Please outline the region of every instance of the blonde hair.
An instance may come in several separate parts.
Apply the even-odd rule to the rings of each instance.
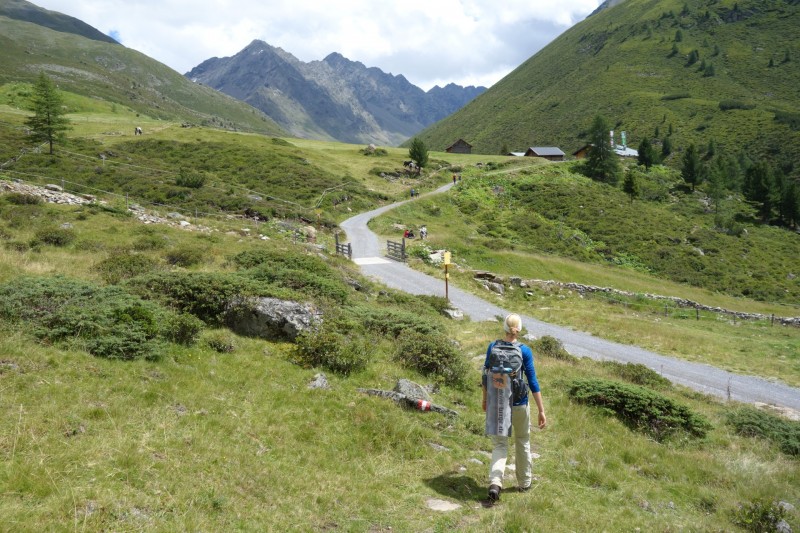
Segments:
[[[510,314],[505,317],[504,322],[504,331],[507,333],[512,333],[516,335],[520,333],[522,329],[522,324],[521,317],[516,314]]]

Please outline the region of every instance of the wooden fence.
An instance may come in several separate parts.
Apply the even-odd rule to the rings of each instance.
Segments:
[[[406,251],[405,238],[403,238],[401,242],[387,240],[387,256],[393,259],[400,261],[405,262],[407,258]]]
[[[352,248],[351,243],[339,243],[339,237],[338,232],[335,236],[335,243],[336,253],[339,254],[346,255],[352,261]]]

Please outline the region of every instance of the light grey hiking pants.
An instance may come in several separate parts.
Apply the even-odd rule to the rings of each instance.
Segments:
[[[530,404],[512,407],[512,437],[498,436],[491,436],[493,447],[489,478],[489,483],[502,487],[505,468],[507,463],[509,439],[513,438],[515,446],[515,464],[518,487],[522,488],[530,486],[532,481],[532,467],[530,447]]]

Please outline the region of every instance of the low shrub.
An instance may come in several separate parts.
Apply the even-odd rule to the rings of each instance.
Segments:
[[[534,354],[548,357],[572,363],[578,363],[578,358],[567,351],[560,340],[554,337],[545,335],[531,343],[531,347]]]
[[[711,426],[703,417],[692,412],[689,408],[677,404],[670,399],[649,389],[634,385],[629,385],[613,381],[597,379],[586,379],[573,381],[569,390],[570,397],[579,402],[599,407],[605,411],[616,416],[632,429],[643,432],[660,441],[677,432],[682,431],[694,437],[704,437]]]
[[[302,270],[313,273],[330,275],[332,269],[328,263],[321,258],[309,255],[292,253],[284,250],[252,249],[242,252],[230,258],[231,262],[241,269],[249,269],[263,265],[268,266],[274,269],[285,268],[296,270]]]
[[[356,307],[349,312],[355,320],[372,333],[393,339],[397,338],[402,334],[411,332],[423,335],[441,334],[441,327],[430,317],[426,317],[418,312],[414,313],[409,311],[369,307]]]
[[[157,263],[154,259],[144,255],[136,254],[123,253],[121,254],[113,255],[97,263],[93,268],[107,284],[118,284],[123,280],[128,279],[157,270]]]
[[[325,323],[319,328],[301,333],[297,338],[292,360],[296,363],[306,367],[321,367],[341,375],[347,376],[364,370],[369,362],[369,356],[372,346],[361,336],[346,336],[334,330],[335,326],[329,323]]]
[[[287,292],[274,287],[265,286],[235,274],[210,273],[163,272],[165,273],[152,273],[127,280],[123,285],[129,290],[145,299],[153,299],[173,309],[191,314],[208,324],[220,325],[230,301],[236,296],[264,296],[289,297]]]
[[[34,236],[33,243],[39,243],[59,247],[63,247],[72,243],[76,237],[76,233],[72,228],[54,227],[47,227],[37,230]]]
[[[213,331],[206,334],[203,339],[204,341],[210,348],[219,353],[231,353],[235,351],[237,347],[237,344],[234,336],[230,332],[223,330],[216,331]]]
[[[761,500],[757,500],[749,503],[740,504],[734,513],[733,522],[747,531],[758,533],[769,533],[779,531],[778,524],[784,519],[786,512],[784,508],[775,502],[769,502]]]
[[[69,342],[97,356],[115,359],[157,358],[160,352],[160,340],[165,340],[163,324],[170,322],[170,314],[153,303],[144,301],[115,287],[97,287],[85,282],[58,277],[50,278],[26,278],[19,278],[0,286],[0,316],[14,323],[22,323],[36,337],[45,342]]]
[[[637,363],[622,363],[615,361],[604,361],[602,365],[611,370],[614,374],[623,379],[634,384],[649,387],[655,389],[663,389],[671,387],[671,382],[656,372],[645,365]]]
[[[442,334],[438,333],[425,334],[414,331],[405,332],[398,337],[394,357],[398,361],[405,366],[421,373],[438,381],[457,387],[463,388],[467,382],[468,368],[467,364],[453,342]]]
[[[168,251],[165,255],[165,258],[168,263],[176,266],[189,267],[200,264],[204,261],[205,251],[197,247],[183,246]]]
[[[352,290],[330,270],[326,273],[320,273],[292,268],[283,268],[265,264],[243,272],[242,276],[258,281],[262,281],[298,291],[306,295],[319,299],[326,299],[341,304],[346,302]]]
[[[164,236],[156,234],[150,235],[143,235],[137,238],[132,244],[132,248],[137,251],[159,250],[164,249],[167,245],[167,240]]]
[[[661,101],[669,101],[683,99],[690,98],[691,96],[689,92],[679,92],[665,95],[661,97]]]
[[[755,108],[754,104],[741,101],[737,100],[730,99],[728,100],[723,100],[719,102],[719,110],[725,111],[737,109],[742,110],[750,110]]]
[[[743,436],[760,438],[768,440],[776,444],[782,452],[792,456],[800,456],[800,422],[791,421],[750,406],[745,406],[727,414],[727,424],[733,427],[736,433]]]
[[[11,193],[5,196],[5,198],[8,203],[15,205],[38,205],[44,203],[41,197],[35,195],[23,193]]]
[[[176,313],[169,316],[162,326],[163,330],[163,334],[166,339],[177,344],[188,346],[194,345],[197,341],[203,329],[204,325],[202,321],[191,314],[185,313]]]

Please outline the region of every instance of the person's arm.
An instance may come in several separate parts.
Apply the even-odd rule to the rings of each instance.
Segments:
[[[532,395],[538,410],[538,427],[541,429],[545,427],[547,421],[543,405],[542,399],[541,392],[534,392]]]

